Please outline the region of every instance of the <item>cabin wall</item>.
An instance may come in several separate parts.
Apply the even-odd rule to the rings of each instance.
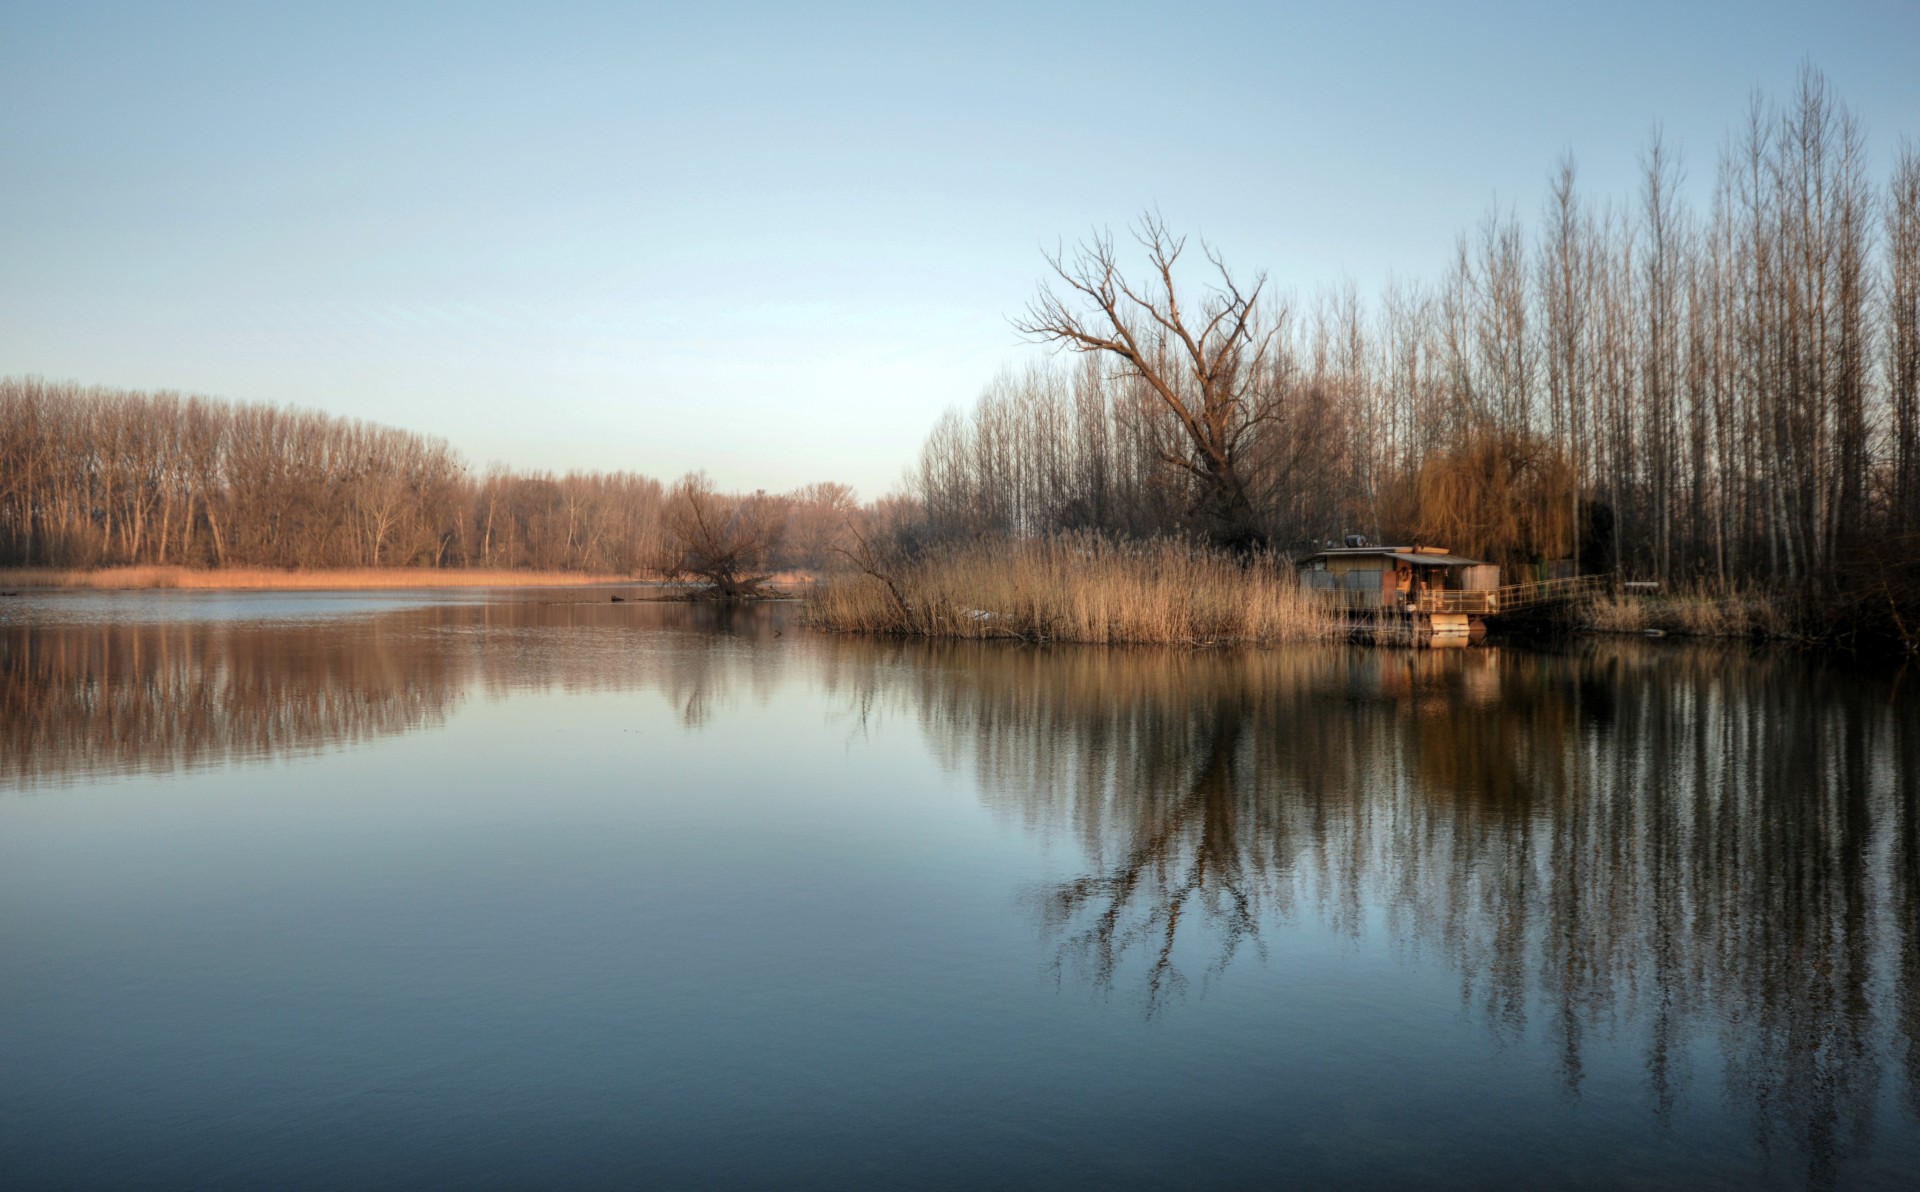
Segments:
[[[1299,572],[1303,586],[1316,591],[1335,591],[1345,593],[1337,603],[1349,608],[1400,607],[1405,599],[1401,585],[1404,578],[1411,580],[1409,590],[1434,591],[1492,591],[1500,588],[1502,568],[1493,564],[1428,564],[1404,561],[1381,551],[1316,558]],[[1402,553],[1446,556],[1446,552],[1435,547]]]
[[[1354,568],[1307,570],[1300,573],[1303,586],[1315,591],[1338,591],[1352,594],[1342,600],[1342,606],[1353,608],[1377,608],[1393,603],[1392,597],[1398,591],[1394,573],[1389,570]]]
[[[1394,563],[1383,556],[1359,556],[1355,557],[1335,557],[1324,560],[1326,570],[1334,572],[1352,572],[1356,571],[1377,572],[1383,569],[1391,570]]]

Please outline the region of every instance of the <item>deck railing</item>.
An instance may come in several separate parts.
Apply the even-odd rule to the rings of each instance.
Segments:
[[[1530,607],[1563,602],[1599,592],[1604,587],[1605,577],[1591,575],[1559,578],[1508,585],[1496,589],[1479,591],[1431,590],[1410,595],[1408,608],[1419,612],[1507,613]]]
[[[1563,602],[1603,591],[1609,577],[1591,575],[1519,583],[1486,590],[1431,590],[1402,593],[1389,589],[1308,589],[1316,603],[1340,610],[1400,610],[1423,613],[1461,613],[1485,615],[1513,612],[1525,608]]]
[[[1470,613],[1489,614],[1503,611],[1507,606],[1500,600],[1505,588],[1492,590],[1433,590],[1409,593],[1405,607],[1410,611],[1430,613]]]

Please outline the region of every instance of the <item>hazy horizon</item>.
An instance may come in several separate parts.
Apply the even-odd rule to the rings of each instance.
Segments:
[[[1816,12],[1776,5],[1675,12],[1635,5],[1595,18],[1491,4],[1442,14],[1396,5],[1290,12],[1216,5],[1174,23],[1156,9],[1100,7],[1038,16],[999,6],[928,15],[841,6],[822,16],[753,5],[688,12],[574,5],[562,13],[342,6],[322,12],[13,5],[0,18],[0,141],[11,167],[0,191],[7,283],[0,287],[0,373],[296,405],[442,436],[475,464],[634,470],[665,478],[702,467],[724,486],[781,489],[832,478],[874,498],[889,488],[944,408],[967,404],[999,369],[1040,355],[1008,326],[1043,274],[1042,248],[1157,207],[1177,229],[1209,238],[1235,266],[1303,295],[1350,280],[1369,297],[1392,277],[1430,280],[1493,202],[1532,218],[1557,158],[1571,152],[1592,202],[1630,198],[1640,153],[1656,123],[1683,154],[1691,193],[1708,187],[1722,139],[1755,94],[1785,99],[1803,62],[1819,69],[1868,130],[1869,177],[1881,179],[1920,107],[1920,7],[1851,3]]]

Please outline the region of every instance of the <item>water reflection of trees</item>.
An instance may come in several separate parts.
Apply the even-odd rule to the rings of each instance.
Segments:
[[[0,781],[21,786],[113,772],[165,773],[237,758],[296,754],[440,722],[457,694],[449,656],[378,634],[190,623],[126,627],[106,625],[0,629]]]
[[[1792,1141],[1819,1183],[1870,1127],[1884,1062],[1899,1066],[1908,1112],[1920,1113],[1920,799],[1920,707],[1887,684],[1795,658],[1597,644],[1574,653],[1347,651],[1235,654],[1048,652],[957,647],[916,679],[929,734],[951,762],[976,768],[989,800],[1035,832],[1070,832],[1088,857],[1087,873],[1039,892],[1040,916],[1066,968],[1104,989],[1137,986],[1150,1014],[1186,986],[1188,970],[1219,970],[1276,922],[1303,913],[1355,934],[1377,913],[1406,947],[1442,955],[1494,1030],[1517,1039],[1533,1025],[1551,1036],[1567,1086],[1578,1091],[1594,1036],[1639,1039],[1651,1098],[1664,1115],[1686,1082],[1689,1045],[1711,1038],[1724,1058],[1724,1081],[1763,1142]]]
[[[686,606],[496,603],[423,608],[368,618],[304,623],[0,626],[0,785],[29,786],[118,771],[165,772],[237,758],[292,755],[439,723],[463,700],[531,691],[657,690],[686,726],[701,727],[731,700],[766,698],[798,656],[838,722],[914,716],[945,764],[973,771],[992,809],[1034,834],[1069,837],[1086,859],[1079,874],[1033,893],[1063,976],[1138,994],[1150,1012],[1269,942],[1276,925],[1308,917],[1356,937],[1381,923],[1404,948],[1440,957],[1459,978],[1463,1000],[1506,1038],[1548,1037],[1568,1087],[1579,1090],[1596,1039],[1638,1047],[1656,1111],[1672,1109],[1705,1042],[1724,1059],[1721,1080],[1764,1144],[1792,1144],[1820,1183],[1870,1129],[1884,1079],[1896,1081],[1905,1113],[1920,1118],[1920,705],[1894,684],[1794,658],[1600,643],[1566,655],[1330,649],[1247,653],[1060,650],[833,640],[767,650],[780,621]]]
[[[372,617],[258,622],[52,623],[0,625],[0,786],[33,787],[116,773],[164,774],[240,760],[296,756],[441,724],[462,701],[476,694],[492,699],[527,690],[596,691],[656,688],[691,728],[707,723],[716,707],[742,691],[763,696],[773,683],[773,660],[746,647],[776,631],[766,616],[735,622],[716,610],[683,605],[624,605],[524,601],[430,606]],[[642,626],[668,633],[635,633]]]

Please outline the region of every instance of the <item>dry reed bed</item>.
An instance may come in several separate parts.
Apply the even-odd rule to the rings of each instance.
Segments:
[[[292,569],[254,568],[195,569],[167,566],[129,566],[79,570],[32,568],[0,569],[0,589],[28,588],[267,590],[345,590],[459,587],[537,587],[646,582],[626,576],[500,569],[436,569],[408,568],[352,569]]]
[[[1653,631],[1669,634],[1708,637],[1780,638],[1794,635],[1789,615],[1780,602],[1749,591],[1715,594],[1701,588],[1664,595],[1645,596],[1610,594],[1593,597],[1577,616],[1583,627],[1599,632],[1642,633]]]
[[[832,630],[965,639],[1013,638],[1023,640],[1107,644],[1209,645],[1330,641],[1342,636],[1342,628],[1329,612],[1306,598],[1285,566],[1266,560],[1244,567],[1231,559],[1180,543],[1115,544],[1095,538],[1069,535],[1030,541],[974,544],[936,550],[886,575],[846,575],[818,583],[808,600],[808,619],[817,627]]]

